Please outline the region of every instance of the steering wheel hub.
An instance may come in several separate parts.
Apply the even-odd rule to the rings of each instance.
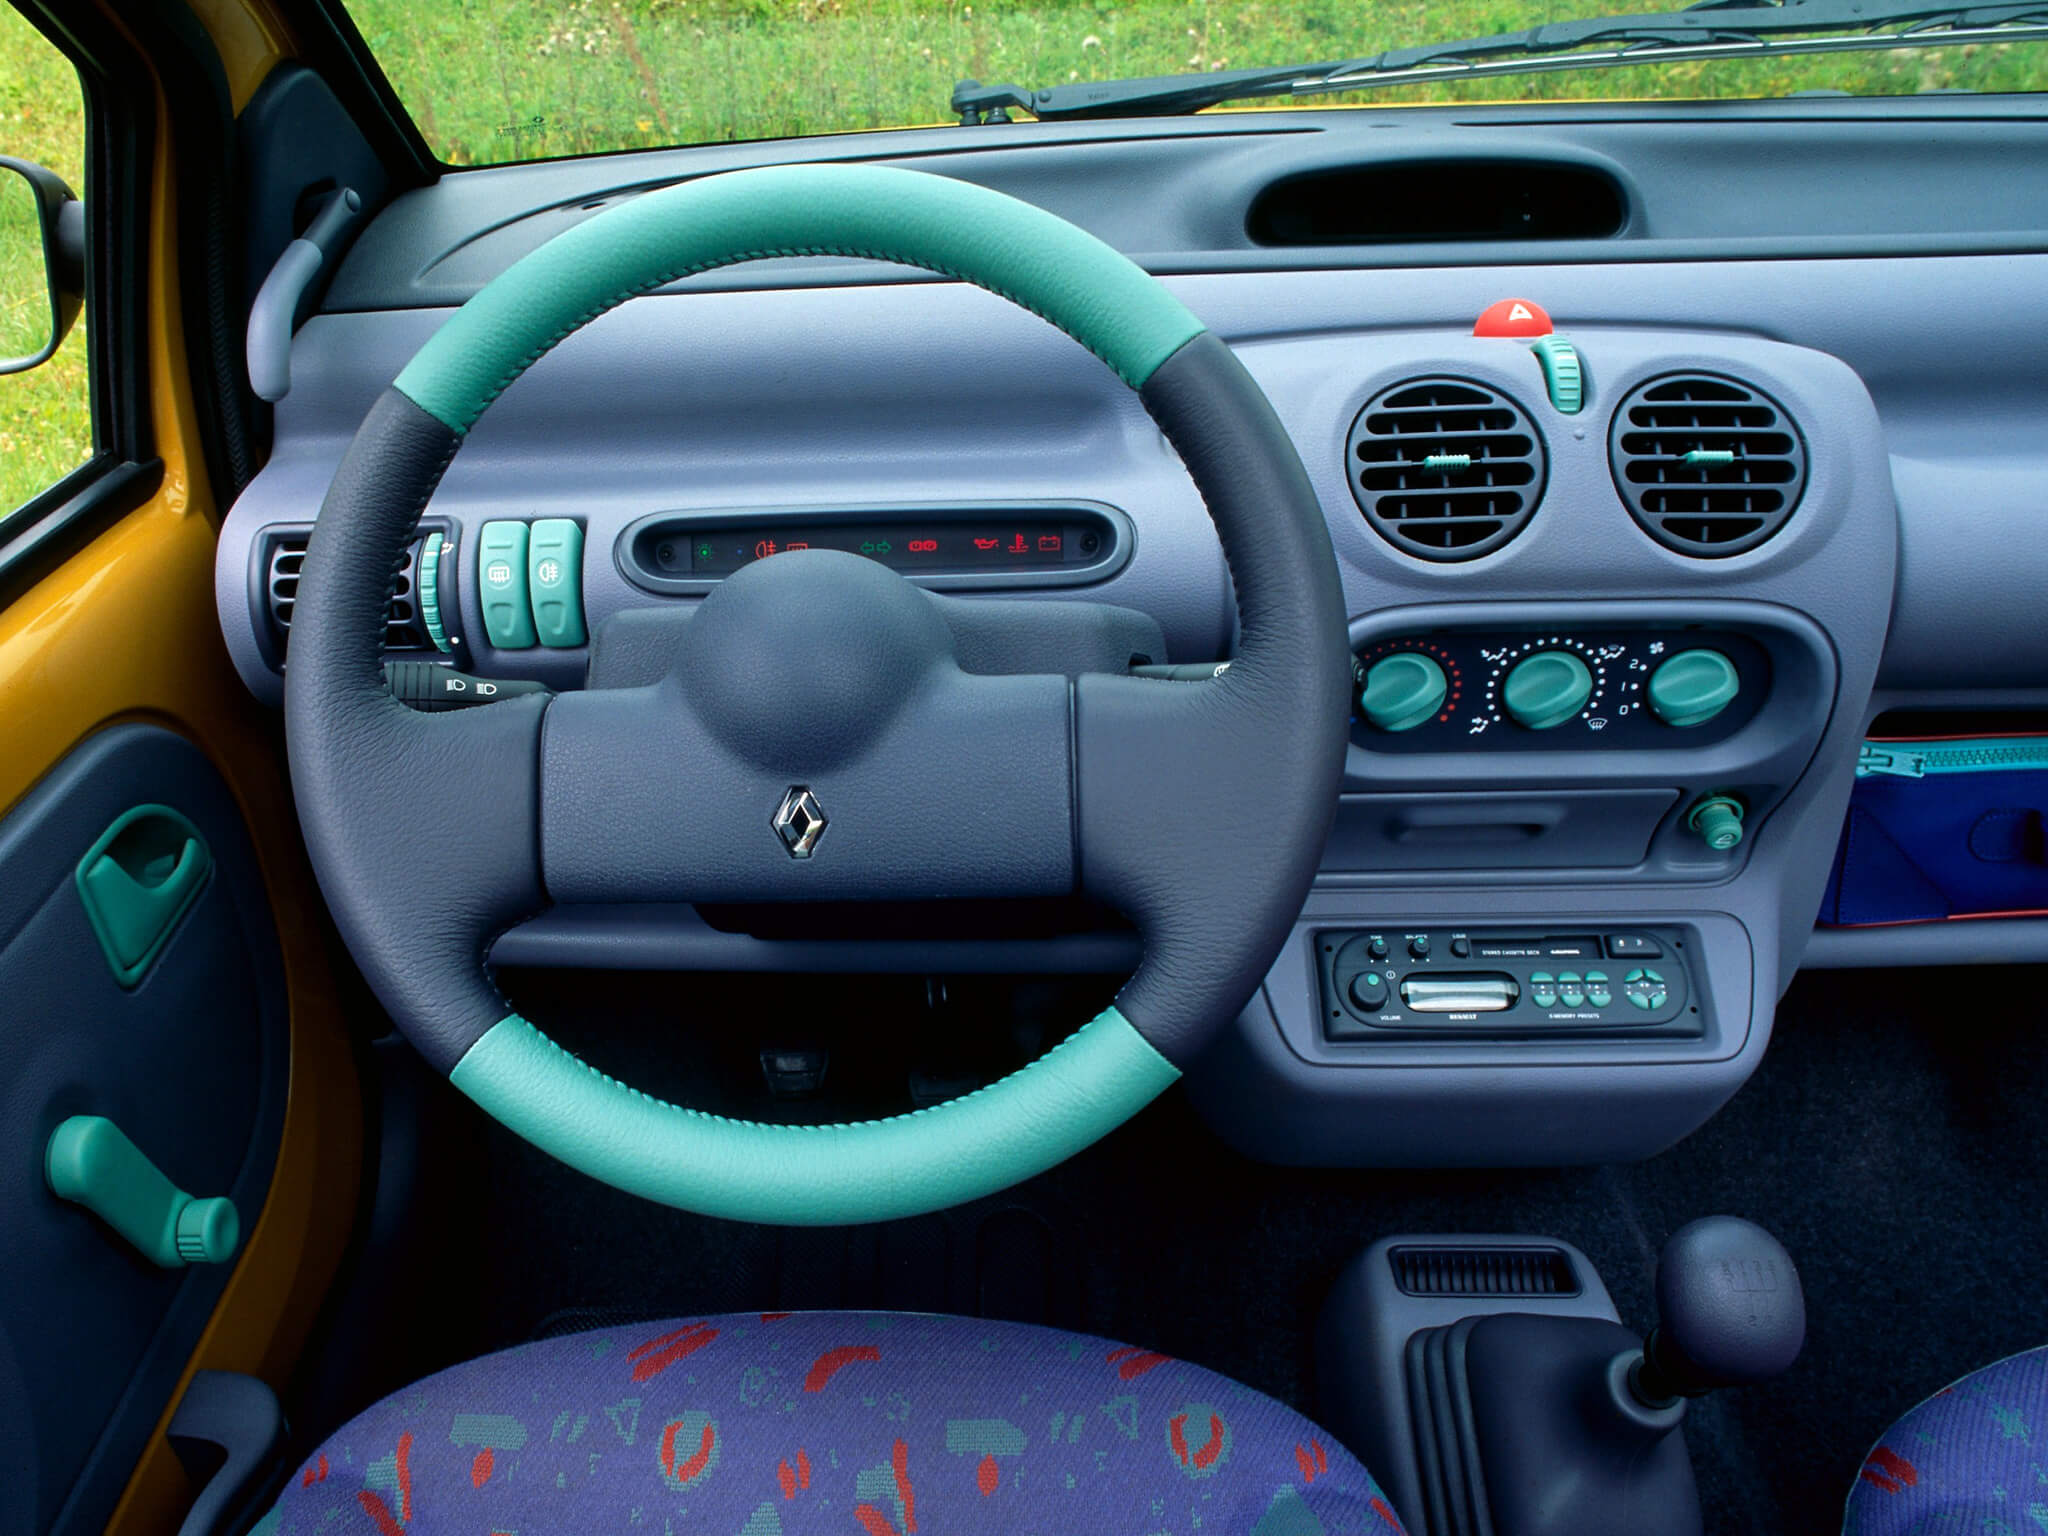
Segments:
[[[757,766],[800,776],[856,757],[888,731],[900,708],[935,668],[953,665],[952,633],[931,601],[903,577],[872,560],[839,551],[794,551],[758,561],[717,585],[685,628],[673,674],[698,718],[738,757]]]

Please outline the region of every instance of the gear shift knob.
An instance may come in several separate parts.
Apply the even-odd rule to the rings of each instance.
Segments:
[[[1660,1318],[1629,1381],[1636,1395],[1648,1405],[1664,1405],[1679,1397],[1698,1396],[1718,1388],[1763,1382],[1785,1371],[1794,1362],[1804,1342],[1805,1308],[1799,1276],[1788,1252],[1773,1236],[1752,1222],[1729,1216],[1713,1216],[1691,1222],[1670,1237],[1660,1254],[1655,1288]]]

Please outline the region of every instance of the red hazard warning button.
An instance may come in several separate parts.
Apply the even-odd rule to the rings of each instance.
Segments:
[[[1550,317],[1542,307],[1526,299],[1509,298],[1499,301],[1487,307],[1480,315],[1472,333],[1478,337],[1509,338],[1532,338],[1552,334],[1553,327]]]

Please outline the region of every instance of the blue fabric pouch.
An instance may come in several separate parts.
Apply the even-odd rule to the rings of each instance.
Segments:
[[[1868,741],[1861,750],[1852,800],[1819,915],[1822,924],[1844,926],[1944,920],[1958,917],[2048,914],[2048,735],[2012,737]]]

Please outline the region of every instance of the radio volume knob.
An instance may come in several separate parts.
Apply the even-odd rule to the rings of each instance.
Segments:
[[[1553,650],[1536,653],[1519,662],[1508,674],[1502,689],[1502,698],[1511,717],[1526,729],[1545,730],[1563,724],[1584,709],[1592,695],[1592,676],[1582,659],[1567,651]]]
[[[1402,732],[1426,723],[1442,706],[1448,692],[1447,676],[1438,661],[1417,652],[1399,652],[1374,662],[1367,672],[1359,703],[1369,723],[1379,731]]]

